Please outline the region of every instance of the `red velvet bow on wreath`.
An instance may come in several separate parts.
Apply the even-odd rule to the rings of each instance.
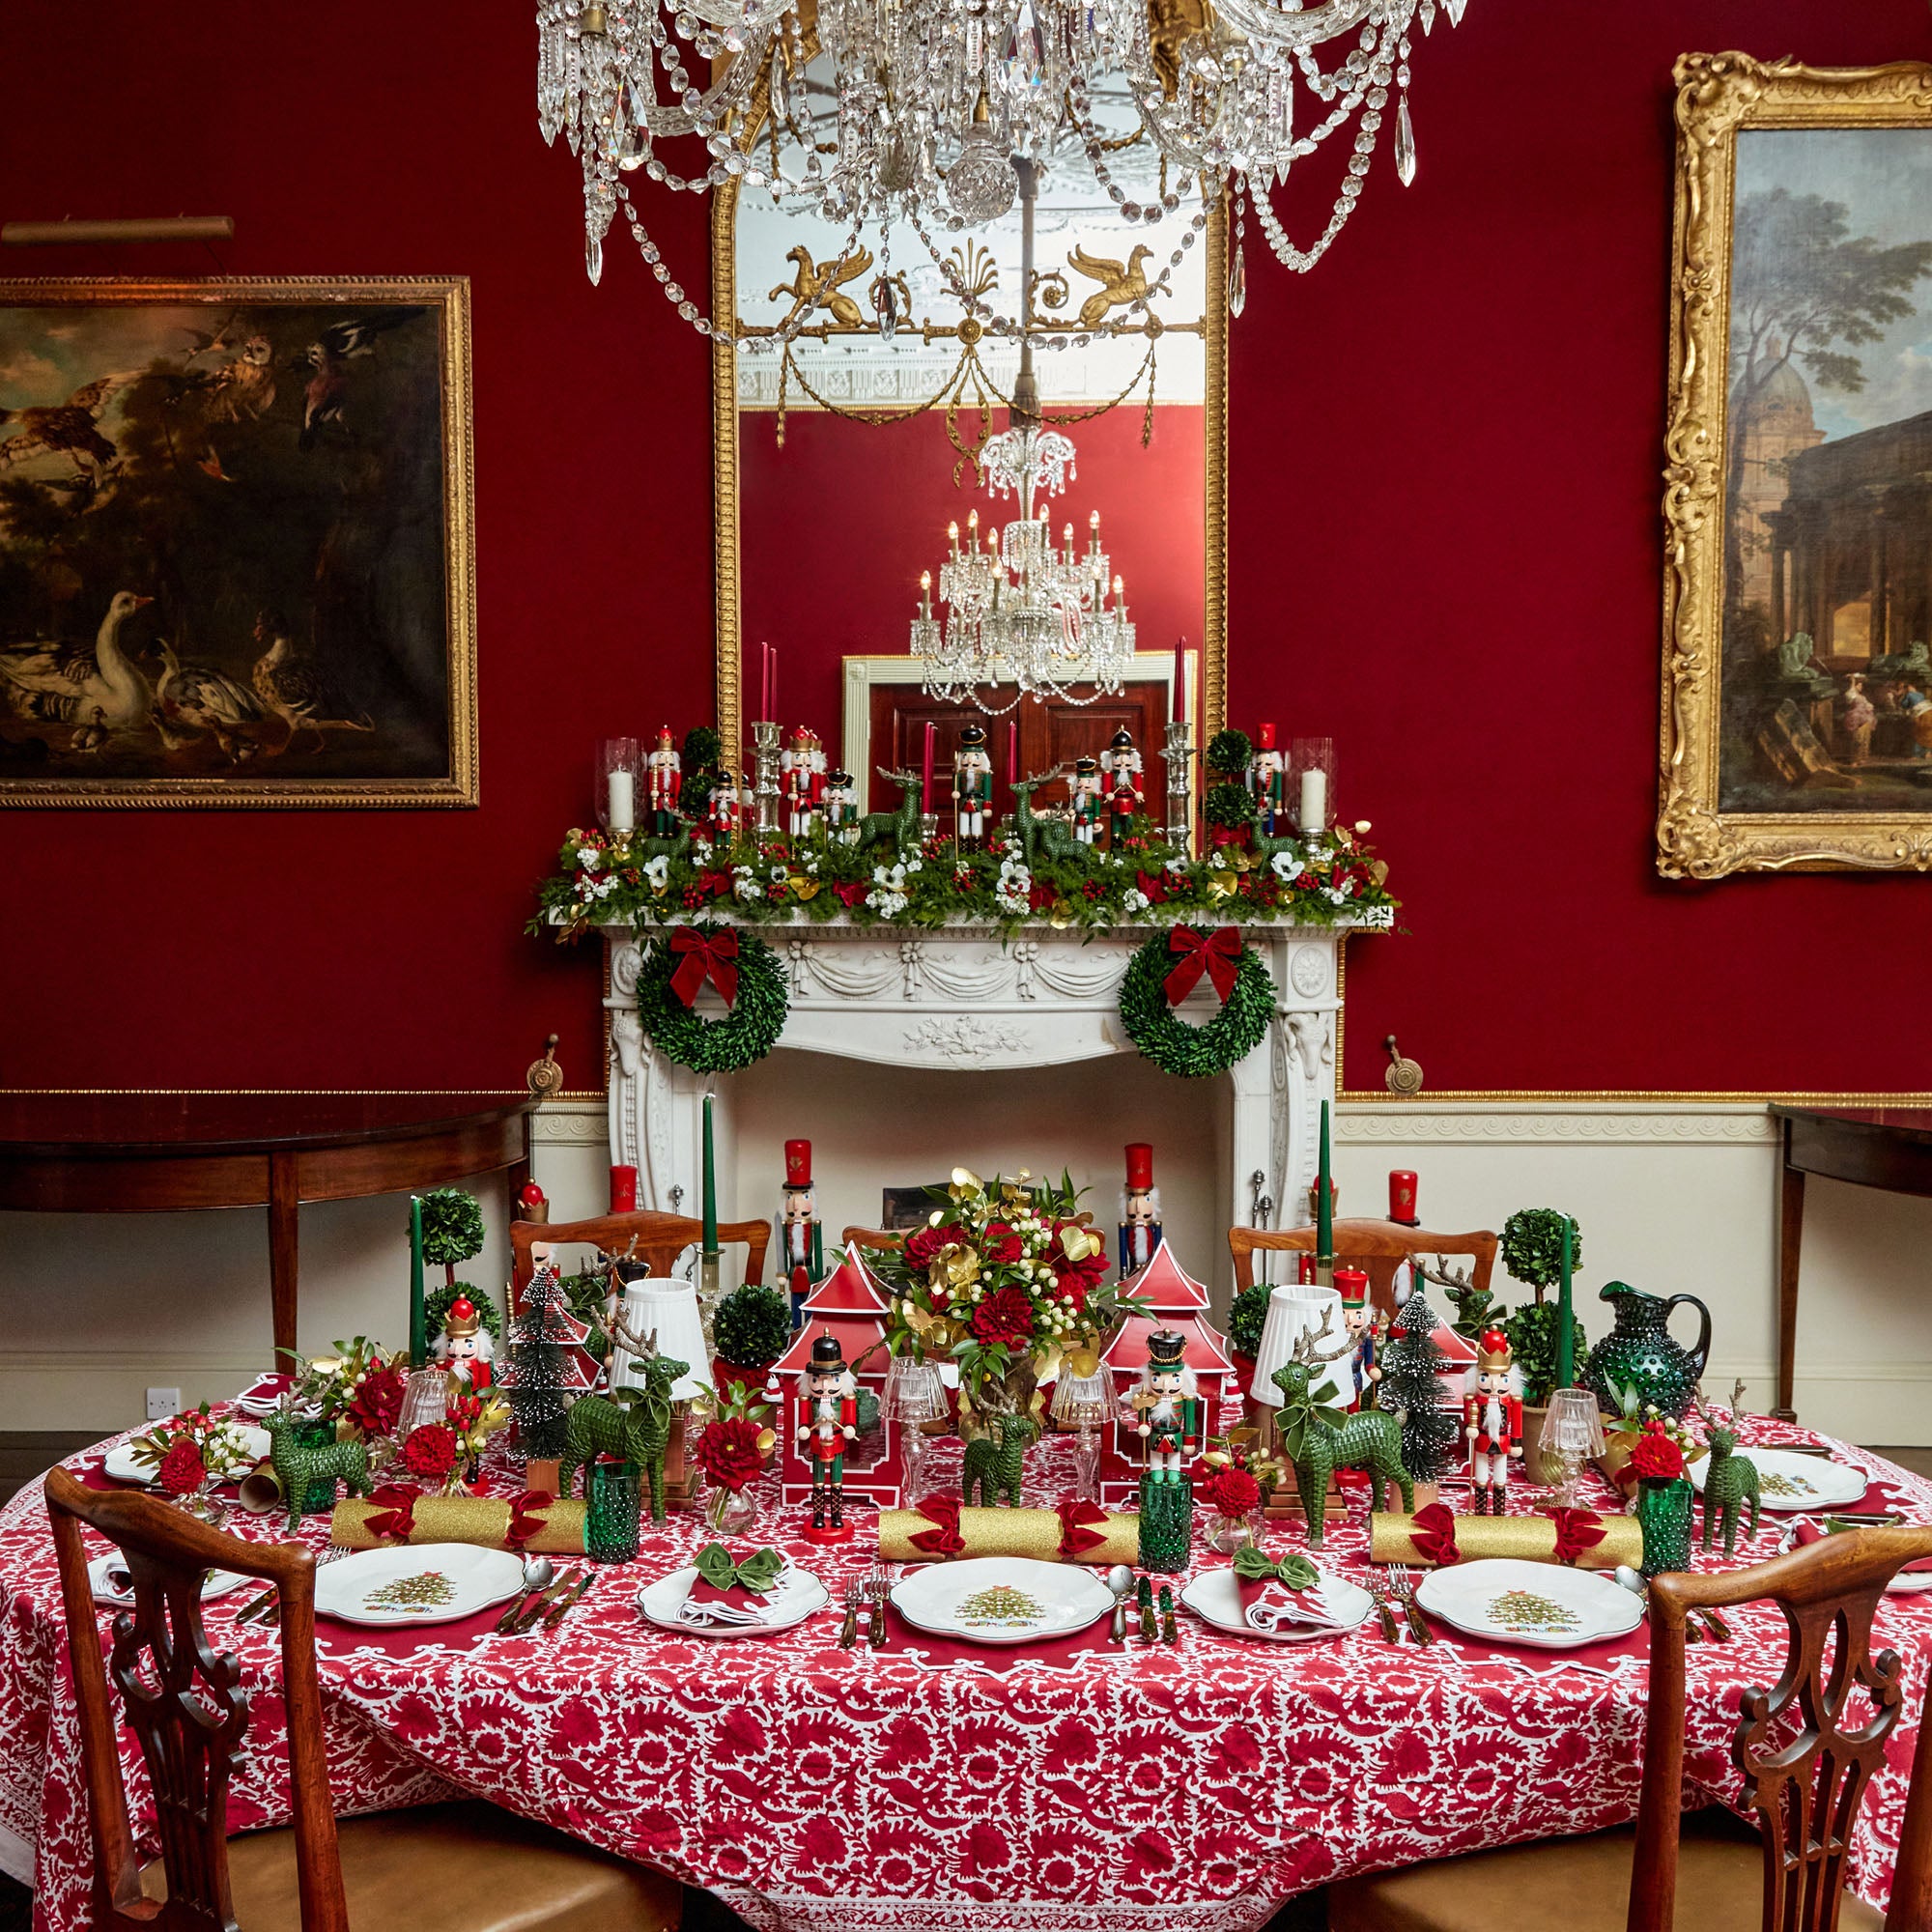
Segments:
[[[668,937],[672,954],[681,955],[669,981],[672,992],[685,1007],[691,1008],[707,979],[714,984],[727,1008],[735,1002],[738,986],[739,934],[729,926],[714,933],[702,933],[685,925],[673,929]]]
[[[1171,930],[1167,946],[1178,961],[1165,976],[1162,986],[1169,1004],[1178,1005],[1189,995],[1206,973],[1218,998],[1225,1004],[1233,990],[1241,954],[1241,935],[1237,927],[1223,926],[1207,935],[1190,926],[1179,925]]]

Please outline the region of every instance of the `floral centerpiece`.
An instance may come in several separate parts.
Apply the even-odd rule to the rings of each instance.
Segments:
[[[349,1422],[367,1438],[391,1435],[400,1417],[408,1365],[400,1353],[391,1355],[366,1337],[356,1336],[347,1343],[335,1342],[332,1355],[306,1357],[286,1349],[295,1366],[290,1397],[296,1412],[327,1423]]]
[[[910,1232],[898,1253],[881,1257],[875,1266],[892,1293],[887,1340],[892,1352],[952,1361],[959,1370],[963,1413],[971,1433],[982,1431],[986,1417],[1013,1414],[1037,1424],[1044,1406],[1039,1388],[1061,1372],[1092,1376],[1098,1367],[1100,1342],[1123,1316],[1140,1311],[1141,1300],[1103,1281],[1110,1268],[1106,1246],[1078,1211],[1078,1193],[1065,1174],[1058,1184],[1033,1181],[1024,1169],[1014,1180],[982,1180],[965,1169],[955,1169],[926,1225]]]
[[[211,1486],[245,1475],[257,1463],[242,1425],[228,1415],[215,1416],[206,1401],[195,1409],[176,1415],[135,1438],[129,1444],[130,1455],[137,1463],[154,1470],[156,1486],[168,1496],[199,1514]]]
[[[1709,1452],[1685,1424],[1662,1414],[1657,1404],[1643,1402],[1635,1385],[1618,1389],[1619,1414],[1604,1417],[1605,1452],[1599,1463],[1604,1474],[1628,1495],[1645,1472],[1635,1467],[1635,1453],[1648,1439],[1661,1437],[1676,1446],[1682,1466],[1675,1473],[1682,1475],[1685,1467]],[[1653,1445],[1645,1459],[1656,1466],[1663,1453]]]
[[[410,1474],[439,1485],[440,1494],[454,1495],[466,1494],[491,1435],[508,1425],[512,1415],[507,1402],[494,1390],[452,1394],[444,1422],[418,1425],[403,1439],[397,1460]]]
[[[740,1535],[748,1530],[756,1514],[756,1500],[749,1491],[762,1471],[778,1437],[766,1421],[772,1410],[741,1380],[729,1382],[716,1412],[699,1433],[692,1454],[714,1488],[705,1512],[713,1529]]]

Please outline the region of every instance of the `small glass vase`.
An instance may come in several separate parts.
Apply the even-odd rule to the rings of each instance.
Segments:
[[[639,1553],[641,1499],[640,1473],[638,1463],[627,1461],[600,1461],[590,1466],[586,1489],[585,1553],[593,1562],[623,1563],[634,1560]]]
[[[1690,1481],[1680,1478],[1666,1481],[1643,1480],[1638,1485],[1634,1508],[1642,1533],[1641,1574],[1647,1579],[1666,1571],[1687,1571],[1690,1568],[1693,1489]]]
[[[1241,1548],[1261,1545],[1263,1515],[1257,1510],[1245,1516],[1232,1516],[1209,1510],[1206,1519],[1204,1541],[1208,1548],[1221,1554],[1232,1555]]]
[[[720,1535],[740,1536],[749,1535],[759,1517],[759,1501],[753,1483],[748,1483],[736,1491],[715,1485],[706,1507],[706,1520],[711,1528]]]

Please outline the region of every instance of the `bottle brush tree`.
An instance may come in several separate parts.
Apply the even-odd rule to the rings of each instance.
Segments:
[[[574,1384],[567,1354],[577,1332],[566,1312],[561,1285],[550,1270],[539,1270],[526,1291],[524,1308],[509,1323],[508,1362],[502,1382],[517,1427],[520,1445],[526,1461],[555,1459],[564,1453],[568,1404],[566,1393]]]
[[[1433,1338],[1438,1320],[1424,1294],[1413,1291],[1395,1318],[1380,1358],[1383,1375],[1378,1393],[1378,1406],[1385,1411],[1402,1410],[1402,1455],[1404,1464],[1417,1482],[1438,1483],[1450,1460],[1460,1430],[1457,1410],[1444,1405],[1439,1376],[1449,1359]]]

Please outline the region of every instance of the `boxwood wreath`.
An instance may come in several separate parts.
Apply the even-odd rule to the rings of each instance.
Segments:
[[[1199,943],[1201,936],[1182,926],[1152,937],[1134,952],[1122,981],[1120,1005],[1124,1029],[1138,1050],[1162,1070],[1178,1077],[1198,1078],[1225,1073],[1264,1039],[1276,1004],[1272,976],[1256,949],[1242,941],[1228,979],[1219,1012],[1199,1027],[1178,1017],[1167,985],[1185,952],[1185,942]]]
[[[789,1009],[784,971],[771,948],[755,934],[735,926],[701,923],[675,928],[644,946],[637,982],[637,1002],[641,1026],[656,1049],[668,1059],[701,1074],[738,1070],[765,1057],[777,1042]],[[723,1018],[711,1019],[695,1010],[696,991],[708,978],[729,1008]]]

